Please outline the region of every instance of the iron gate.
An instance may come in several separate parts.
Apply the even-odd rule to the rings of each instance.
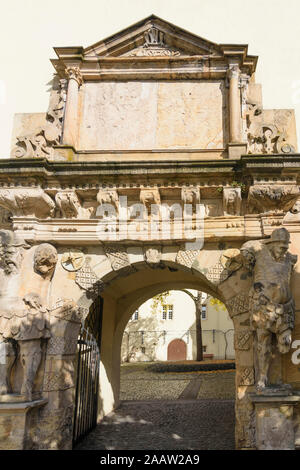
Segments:
[[[76,386],[74,423],[73,428],[73,446],[86,436],[97,424],[97,410],[99,383],[100,349],[103,306],[103,300],[100,296],[92,305],[85,321],[81,328],[78,340],[77,385]]]

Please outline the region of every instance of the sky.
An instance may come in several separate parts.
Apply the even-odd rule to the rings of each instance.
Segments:
[[[56,57],[53,46],[81,46],[86,47],[119,31],[148,16],[154,14],[190,32],[217,43],[237,43],[249,45],[249,54],[258,55],[259,59],[255,80],[263,85],[263,100],[264,108],[295,108],[299,145],[300,143],[300,37],[299,30],[300,0],[195,0],[0,0],[1,12],[0,36],[2,47],[0,58],[0,158],[9,158],[13,118],[14,113],[46,112],[48,106],[49,94],[49,84],[54,70],[49,60]]]

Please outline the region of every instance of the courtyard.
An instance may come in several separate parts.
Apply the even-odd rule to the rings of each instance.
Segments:
[[[121,404],[119,408],[107,415],[101,422],[81,443],[76,446],[75,450],[181,450],[219,450],[234,449],[234,389],[235,373],[233,369],[205,371],[191,371],[192,363],[183,364],[155,363],[146,363],[124,364],[121,368],[121,389],[120,394]]]

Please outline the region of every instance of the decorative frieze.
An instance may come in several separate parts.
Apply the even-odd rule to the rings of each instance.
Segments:
[[[287,212],[292,208],[299,196],[299,187],[295,185],[261,184],[262,185],[257,184],[249,187],[248,200],[249,213],[266,213]]]
[[[97,201],[101,207],[102,206],[106,204],[113,206],[116,211],[116,213],[118,213],[119,207],[119,198],[117,190],[113,189],[99,189],[98,193],[97,194]]]
[[[161,203],[161,199],[159,190],[156,188],[152,188],[154,189],[141,189],[140,192],[140,202],[144,205],[147,210],[147,213],[150,214],[151,212],[151,205],[160,205]]]
[[[238,382],[240,386],[249,386],[254,385],[255,381],[255,379],[254,368],[252,367],[247,366],[247,367],[240,366],[239,368],[238,375]]]
[[[51,308],[50,310],[50,314],[58,319],[72,322],[76,323],[80,323],[81,321],[81,316],[80,307],[79,309],[73,300],[71,300],[59,298]]]
[[[62,370],[54,372],[55,371],[45,372],[44,376],[43,391],[45,392],[58,391],[62,391],[74,387],[74,381],[73,374],[63,368]]]
[[[177,255],[176,262],[189,268],[191,268],[198,255],[199,255],[201,251],[199,250],[182,250],[182,249],[178,251]]]
[[[106,254],[111,263],[112,268],[115,272],[121,269],[130,267],[130,263],[128,255],[126,249],[120,245],[111,245],[105,244],[104,247],[105,254]]]
[[[62,337],[54,336],[49,339],[47,347],[47,354],[52,355],[71,355],[76,353],[77,345],[78,340],[77,337],[73,338],[68,336],[69,337]]]
[[[75,191],[69,191],[63,190],[65,191],[58,191],[55,197],[55,201],[62,217],[65,218],[90,218],[93,208],[83,208],[78,196]]]
[[[248,103],[248,109],[246,112],[247,126],[248,150],[248,154],[275,154],[284,153],[286,154],[295,153],[295,149],[288,141],[287,133],[284,129],[280,130],[275,124],[264,122],[263,117],[263,111],[260,105],[256,103]]]
[[[227,279],[230,274],[228,270],[224,268],[220,261],[208,269],[206,275],[207,279],[210,281],[214,284],[218,284],[222,282]]]
[[[87,291],[90,295],[95,296],[99,295],[104,289],[106,284],[98,278],[92,269],[89,260],[86,261],[82,268],[77,271],[75,281],[83,290]]]
[[[225,303],[227,307],[231,317],[244,313],[249,311],[249,293],[247,292],[242,292]]]
[[[0,189],[0,206],[9,211],[15,216],[28,217],[35,217],[43,219],[54,217],[55,213],[55,203],[48,194],[46,194],[44,190],[40,188],[12,188],[10,189]]]
[[[240,216],[241,214],[241,204],[242,200],[241,195],[241,188],[236,188],[234,187],[228,188],[227,187],[223,189],[223,211],[225,216],[227,215]]]
[[[235,349],[242,350],[248,350],[250,349],[250,345],[253,334],[252,330],[246,329],[242,329],[244,330],[237,330],[235,333]]]

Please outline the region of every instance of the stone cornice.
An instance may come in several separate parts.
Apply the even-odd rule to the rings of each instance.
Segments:
[[[78,176],[85,175],[86,177],[117,178],[124,176],[133,181],[141,175],[146,178],[179,178],[189,176],[208,178],[213,177],[225,177],[234,180],[239,180],[243,177],[253,178],[254,175],[270,177],[270,181],[281,181],[280,176],[288,181],[288,177],[295,180],[300,173],[300,153],[290,155],[245,155],[239,160],[232,159],[180,161],[168,160],[160,161],[156,160],[130,161],[84,161],[84,157],[79,161],[50,161],[46,159],[0,159],[0,181],[6,181],[6,176],[11,181],[16,180],[40,177],[44,180],[53,177],[73,180]]]
[[[228,63],[224,56],[216,57],[199,56],[195,55],[190,57],[167,56],[161,57],[115,57],[87,58],[75,62],[80,68],[82,76],[85,81],[107,80],[146,79],[178,79],[182,78],[189,79],[225,79],[228,69]],[[66,78],[64,72],[65,68],[75,63],[73,57],[66,59],[52,59],[51,62],[58,74],[62,78]],[[240,63],[241,72],[249,75],[253,74],[254,66],[248,62],[247,64]]]

